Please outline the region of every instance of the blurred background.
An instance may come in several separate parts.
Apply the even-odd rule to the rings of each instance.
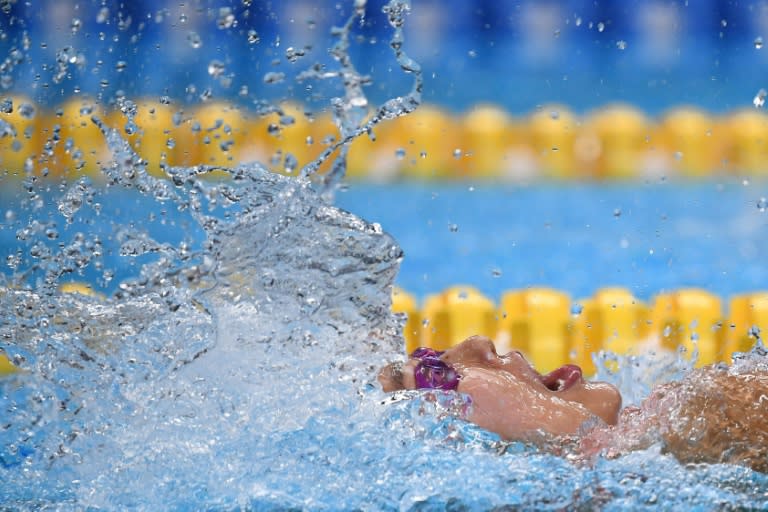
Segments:
[[[765,82],[768,48],[763,49],[763,37],[768,38],[768,3],[760,1],[716,0],[679,1],[529,0],[413,0],[406,26],[406,51],[422,64],[428,78],[423,99],[460,112],[480,102],[491,102],[514,114],[526,114],[542,103],[563,102],[579,114],[614,101],[627,101],[653,116],[684,102],[717,113],[748,105]],[[236,0],[228,1],[151,1],[51,0],[32,2],[5,0],[0,15],[3,90],[30,93],[37,102],[55,102],[75,94],[89,93],[108,99],[121,91],[131,95],[167,95],[181,102],[224,97],[244,104],[266,97],[307,97],[305,90],[298,91],[290,76],[314,62],[326,59],[331,40],[328,27],[343,22],[354,2]],[[391,72],[392,60],[387,47],[391,31],[381,11],[383,0],[369,0],[364,24],[354,29],[358,39],[353,49],[359,71],[372,75],[371,97],[383,97],[399,87],[402,77]],[[265,84],[265,73],[284,73],[287,79]]]
[[[768,278],[766,265],[768,118],[763,110],[768,88],[768,1],[412,0],[406,17],[403,49],[423,70],[422,104],[413,114],[383,123],[350,145],[346,186],[337,195],[336,204],[385,227],[405,250],[394,307],[411,315],[410,344],[439,331],[435,318],[461,318],[475,304],[478,318],[507,318],[509,311],[541,310],[548,303],[559,320],[543,315],[542,325],[565,325],[574,316],[593,324],[590,307],[610,317],[625,303],[625,327],[641,339],[649,317],[642,301],[657,303],[656,331],[663,333],[667,324],[690,326],[694,316],[718,351],[751,344],[714,338],[715,325],[768,325]],[[26,231],[57,233],[57,205],[37,200],[35,183],[61,184],[87,177],[99,184],[110,154],[92,116],[121,131],[156,176],[165,176],[165,165],[232,165],[256,159],[273,171],[293,176],[339,139],[330,108],[332,97],[345,94],[339,80],[308,78],[337,70],[332,27],[344,24],[361,1],[273,0],[202,1],[0,0],[0,193],[23,181],[28,192],[3,198],[6,214],[0,225],[0,245],[10,273],[37,259],[37,251],[23,249]],[[363,76],[369,108],[411,92],[414,76],[401,70],[389,45],[393,34],[382,0],[368,0],[365,15],[352,23],[349,52],[354,66]],[[135,222],[176,247],[181,236],[196,244],[201,236],[168,212],[142,214],[159,206],[124,195],[96,205],[94,217],[66,223],[66,236],[87,232],[115,245],[114,225]],[[119,249],[104,249],[103,267],[82,270],[74,277],[107,293],[139,271],[144,259],[119,257]],[[445,340],[485,330],[469,320]],[[108,221],[99,233],[92,221],[99,216]],[[509,308],[495,310],[513,292]],[[31,204],[29,221],[18,214]],[[45,245],[62,245],[50,236]]]
[[[414,0],[405,23],[405,52],[423,66],[423,108],[414,116],[380,126],[375,146],[359,139],[352,151],[348,176],[383,181],[404,178],[499,178],[521,182],[541,177],[600,178],[706,176],[721,172],[763,174],[768,126],[763,112],[768,54],[762,39],[768,36],[768,3],[715,0],[695,1],[454,1]],[[4,129],[3,152],[7,171],[19,171],[18,153],[41,155],[36,173],[70,174],[71,166],[42,147],[55,138],[80,149],[85,161],[74,163],[79,172],[97,171],[97,164],[87,158],[102,151],[88,145],[93,134],[60,120],[97,113],[125,131],[156,171],[160,164],[231,163],[248,159],[266,160],[275,171],[291,174],[316,157],[336,136],[329,110],[329,99],[343,92],[337,81],[306,79],[304,72],[337,69],[330,50],[336,41],[330,29],[346,22],[355,2],[273,1],[110,2],[101,0],[28,2],[5,0],[0,9],[0,89],[9,99],[5,109],[8,122],[35,107],[43,113],[31,123]],[[410,91],[412,76],[401,71],[389,46],[392,34],[382,0],[369,0],[364,18],[353,26],[349,52],[358,71],[370,79],[364,88],[372,106]],[[216,123],[230,129],[199,151],[190,150],[201,130],[215,131]],[[152,123],[166,148],[149,148],[150,135],[140,149],[135,134],[150,134]],[[39,141],[17,137],[24,129],[43,133]],[[11,112],[14,98],[27,108]]]

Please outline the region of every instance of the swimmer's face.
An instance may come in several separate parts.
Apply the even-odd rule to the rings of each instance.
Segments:
[[[577,365],[566,365],[546,375],[540,374],[516,351],[501,356],[497,354],[493,342],[485,337],[473,336],[442,354],[440,359],[455,369],[460,376],[458,391],[470,395],[472,399],[472,411],[468,419],[479,426],[497,433],[506,439],[527,440],[541,432],[558,435],[577,433],[583,422],[596,417],[609,424],[615,424],[621,404],[621,396],[615,387],[603,382],[585,382]],[[380,372],[379,379],[385,391],[416,388],[414,371],[419,361],[411,358],[401,369],[394,365],[387,366]]]

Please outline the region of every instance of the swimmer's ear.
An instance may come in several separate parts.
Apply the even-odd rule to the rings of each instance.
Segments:
[[[404,389],[403,376],[403,363],[399,362],[395,362],[385,366],[380,371],[377,377],[382,386],[384,392],[390,392],[402,389]]]

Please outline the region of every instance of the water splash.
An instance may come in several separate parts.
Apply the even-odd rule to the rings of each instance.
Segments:
[[[316,174],[321,165],[338,150],[340,154],[336,157],[331,171],[323,178],[323,193],[330,198],[335,188],[343,178],[346,168],[346,158],[350,142],[359,136],[371,133],[376,125],[384,121],[411,113],[420,105],[423,86],[423,78],[420,65],[408,56],[403,49],[403,27],[406,15],[410,12],[410,5],[406,2],[395,0],[389,2],[383,9],[393,30],[390,46],[402,71],[413,76],[413,84],[410,92],[402,96],[390,99],[378,107],[367,120],[369,103],[363,91],[363,86],[370,84],[370,78],[359,74],[356,70],[349,55],[349,34],[356,19],[364,20],[366,0],[356,0],[354,13],[342,28],[337,28],[332,32],[339,38],[330,53],[339,63],[341,69],[337,72],[329,72],[316,68],[299,75],[298,80],[341,78],[345,86],[345,98],[332,98],[331,103],[334,122],[340,131],[340,138],[331,145],[314,161],[305,166],[301,172],[301,177],[310,177]]]
[[[185,213],[204,234],[199,248],[156,240],[142,225],[117,225],[114,239],[124,257],[154,256],[137,277],[123,281],[114,297],[104,298],[59,293],[57,287],[64,277],[80,273],[103,254],[98,234],[77,233],[72,244],[43,243],[56,229],[55,220],[33,220],[19,231],[19,239],[28,240],[34,264],[13,276],[13,284],[1,290],[0,347],[22,371],[0,382],[4,422],[0,460],[2,502],[9,506],[32,507],[48,503],[101,508],[135,506],[150,508],[161,503],[195,507],[261,499],[285,505],[292,494],[285,488],[257,488],[275,472],[273,447],[303,434],[331,436],[340,423],[360,420],[365,391],[378,367],[402,351],[399,321],[391,315],[389,296],[402,251],[381,228],[331,206],[308,178],[292,179],[271,173],[257,163],[227,169],[203,166],[164,168],[170,180],[155,178],[121,134],[94,115],[90,119],[101,129],[113,157],[105,167],[103,190],[83,178],[71,184],[58,201],[58,211],[67,226],[93,216],[110,191],[129,190]],[[367,104],[359,87],[350,83],[348,97],[333,104],[342,113]],[[45,202],[32,175],[28,178],[28,204],[40,212]],[[296,458],[289,470],[301,474],[296,464],[321,448],[312,441],[305,448],[290,448]],[[119,104],[131,124],[136,109],[124,98]],[[346,79],[353,76],[344,47],[339,53]],[[193,477],[192,467],[212,468],[207,478]],[[213,170],[229,174],[228,180],[205,180]],[[343,177],[343,150],[334,171]],[[365,2],[357,2],[355,16],[360,16]],[[350,23],[337,34],[346,40]],[[342,115],[341,129],[353,133]]]
[[[279,176],[254,163],[229,169],[205,166],[164,168],[170,180],[156,179],[122,136],[94,116],[113,153],[101,188],[83,179],[67,186],[55,209],[67,225],[79,230],[72,243],[60,243],[54,234],[63,227],[42,214],[46,202],[37,180],[28,176],[24,203],[36,217],[19,229],[19,240],[28,247],[33,262],[0,290],[0,347],[22,371],[0,382],[0,502],[9,508],[106,509],[426,509],[515,507],[537,509],[634,507],[662,503],[670,507],[757,506],[765,503],[766,477],[739,467],[710,466],[691,471],[652,448],[591,468],[576,468],[566,460],[520,444],[501,443],[497,437],[456,419],[451,411],[463,404],[457,395],[383,395],[373,381],[377,367],[402,353],[399,319],[390,315],[389,299],[401,252],[395,241],[377,226],[331,206],[327,197],[343,174],[346,144],[384,120],[411,112],[420,101],[421,71],[402,51],[402,25],[408,4],[392,1],[385,10],[395,32],[391,45],[403,69],[415,75],[412,92],[384,103],[369,117],[362,90],[365,81],[346,58],[347,32],[363,15],[365,3],[358,1],[351,20],[338,32],[340,71],[332,74],[349,86],[333,106],[342,136],[296,179]],[[202,244],[162,240],[138,216],[123,224],[99,214],[116,190],[149,198],[159,212],[172,208],[188,216],[188,225],[201,231]],[[105,246],[116,226],[118,251],[131,259],[151,258],[110,297],[58,293],[57,284],[94,266],[102,271]],[[317,169],[338,151],[332,172],[320,180]],[[228,180],[206,180],[213,171],[228,173]],[[100,234],[100,219],[111,234]]]

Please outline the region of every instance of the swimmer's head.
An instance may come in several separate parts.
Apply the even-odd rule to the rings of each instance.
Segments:
[[[444,352],[437,352],[430,349],[420,349],[414,352],[407,363],[390,365],[381,370],[379,379],[385,391],[428,388],[453,389],[471,396],[473,405],[469,420],[508,439],[526,439],[541,433],[560,435],[576,433],[585,422],[598,419],[609,424],[616,424],[622,399],[615,387],[605,383],[584,381],[579,366],[566,365],[546,375],[539,374],[517,351],[499,356],[492,341],[486,337],[474,336]]]

